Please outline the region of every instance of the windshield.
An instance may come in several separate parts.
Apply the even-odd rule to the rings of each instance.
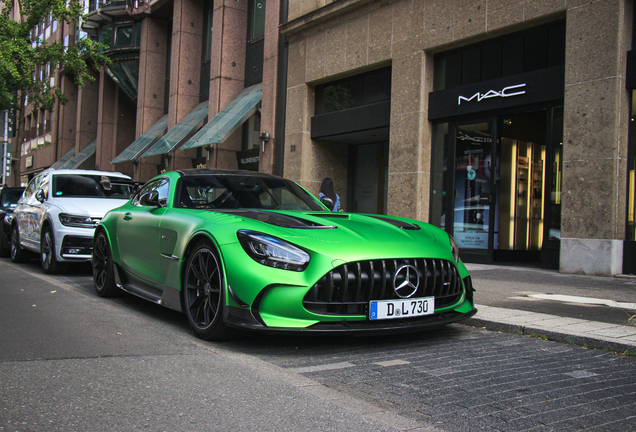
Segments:
[[[126,179],[115,177],[108,177],[111,183],[111,190],[105,190],[101,183],[102,175],[67,174],[53,175],[53,186],[52,197],[65,198],[71,197],[76,198],[107,198],[128,199],[130,195],[130,186],[126,185],[117,184],[117,182],[127,182]]]
[[[313,197],[292,181],[276,178],[252,176],[230,175],[215,175],[186,177],[180,179],[179,195],[175,203],[175,207],[207,209],[238,209],[242,208],[261,209],[294,210],[323,211],[325,210]]]
[[[17,206],[17,202],[20,198],[22,194],[22,189],[7,189],[2,196],[1,208],[13,208]]]

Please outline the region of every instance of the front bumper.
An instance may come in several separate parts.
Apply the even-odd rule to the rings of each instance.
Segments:
[[[300,328],[291,328],[269,327],[262,324],[252,318],[248,311],[230,307],[226,308],[225,321],[227,325],[244,330],[259,331],[271,334],[310,334],[337,333],[353,335],[402,333],[416,332],[447,325],[467,319],[475,315],[478,311],[474,307],[468,312],[462,312],[452,311],[415,318],[372,321],[359,321],[319,322],[308,327]]]

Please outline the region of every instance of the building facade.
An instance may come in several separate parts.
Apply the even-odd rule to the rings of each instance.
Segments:
[[[633,235],[634,180],[629,141],[631,90],[626,89],[627,55],[632,46],[632,1],[534,0],[480,0],[470,1],[414,0],[388,1],[360,0],[326,1],[307,0],[290,3],[289,20],[281,29],[289,42],[289,62],[284,174],[314,191],[326,175],[335,179],[347,211],[378,211],[418,219],[442,226],[456,238],[466,262],[523,261],[566,272],[609,275],[623,272],[635,256],[628,251]]]
[[[37,32],[66,44],[87,36],[103,42],[112,64],[95,75],[97,81],[79,89],[63,71],[38,71],[60,85],[71,102],[51,113],[26,111],[25,142],[18,144],[22,180],[47,167],[78,167],[120,171],[144,181],[164,170],[195,167],[247,168],[284,175],[316,194],[324,177],[333,179],[345,211],[379,213],[408,217],[439,225],[456,238],[465,262],[528,262],[570,273],[609,275],[636,272],[636,131],[632,131],[636,82],[636,55],[632,55],[634,13],[633,0],[197,0],[118,1],[88,0],[87,18],[78,29],[45,22]]]
[[[58,104],[52,113],[26,106],[24,143],[15,143],[20,152],[20,181],[24,183],[37,172],[47,168],[81,168],[123,172],[142,182],[165,170],[205,166],[232,169],[243,167],[273,171],[275,162],[276,126],[276,97],[279,78],[279,2],[260,0],[121,0],[86,0],[84,14],[79,26],[60,25],[48,19],[34,30],[44,42],[55,40],[68,46],[80,38],[89,37],[104,44],[103,52],[112,62],[94,74],[95,81],[79,88],[65,71],[49,70],[37,71],[59,84],[69,101],[65,106]]]

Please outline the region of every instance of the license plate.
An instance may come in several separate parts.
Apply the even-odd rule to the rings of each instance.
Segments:
[[[386,319],[407,318],[428,315],[434,313],[434,297],[415,298],[395,300],[379,300],[370,302],[370,308],[369,317],[371,320],[382,319]]]

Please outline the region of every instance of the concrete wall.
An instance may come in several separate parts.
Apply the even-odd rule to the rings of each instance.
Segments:
[[[564,147],[562,216],[561,271],[577,273],[611,274],[620,272],[622,241],[625,235],[626,170],[628,111],[628,95],[624,84],[625,54],[631,47],[631,3],[623,0],[596,1],[572,0],[468,0],[464,1],[428,0],[377,1],[365,0],[344,0],[337,2],[308,0],[290,3],[290,22],[282,28],[289,39],[289,70],[288,74],[285,161],[285,174],[315,192],[330,163],[329,159],[317,157],[319,143],[310,140],[310,120],[313,113],[313,91],[315,85],[391,64],[392,68],[392,86],[388,213],[428,221],[432,126],[427,118],[428,96],[433,84],[433,54],[563,18],[567,20],[564,115]]]

